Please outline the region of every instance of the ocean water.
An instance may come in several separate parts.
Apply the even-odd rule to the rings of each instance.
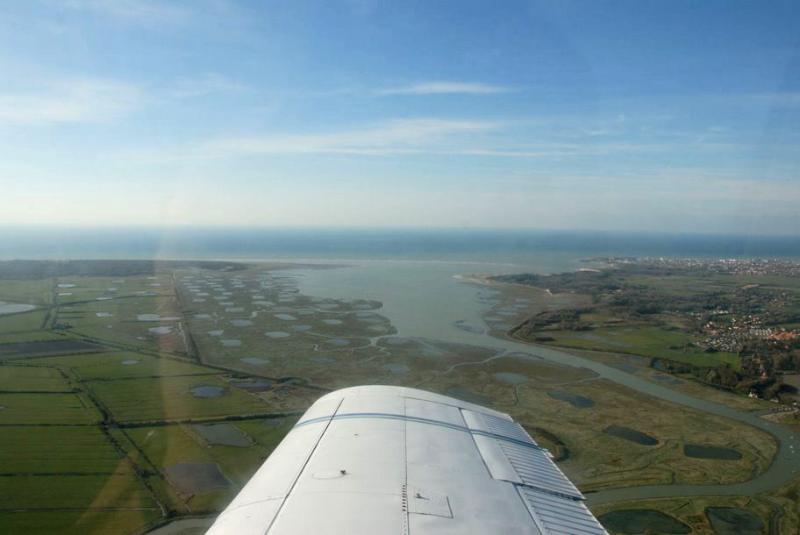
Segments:
[[[561,266],[565,259],[599,255],[641,256],[800,257],[800,236],[691,235],[597,232],[466,230],[378,230],[318,229],[184,228],[153,229],[149,228],[87,229],[52,227],[1,227],[0,232],[0,259],[88,259],[97,258],[140,259],[145,258],[174,259],[274,259],[456,261],[465,262],[518,264],[551,262],[553,267]]]

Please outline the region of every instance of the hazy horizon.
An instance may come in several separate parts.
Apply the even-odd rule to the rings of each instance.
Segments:
[[[596,4],[583,2],[432,3],[389,3],[367,0],[337,2],[161,1],[38,0],[0,5],[0,142],[0,224],[94,226],[432,227],[519,228],[764,235],[800,233],[798,123],[800,107],[796,6],[790,2],[755,4],[745,2]]]

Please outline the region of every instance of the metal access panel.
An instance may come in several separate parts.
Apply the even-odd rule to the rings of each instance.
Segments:
[[[447,496],[441,493],[437,493],[414,487],[408,487],[407,492],[408,512],[417,514],[430,515],[446,518],[453,518],[453,513]]]

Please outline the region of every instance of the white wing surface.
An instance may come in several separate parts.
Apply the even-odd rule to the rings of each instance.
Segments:
[[[585,506],[582,495],[557,467],[549,455],[508,415],[460,400],[415,389],[384,386],[367,386],[344,389],[325,395],[313,405],[211,527],[207,535],[290,535],[313,534],[352,535],[427,535],[452,534],[601,535],[607,533]]]

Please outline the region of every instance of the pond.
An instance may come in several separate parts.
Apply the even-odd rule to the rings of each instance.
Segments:
[[[241,340],[237,339],[221,339],[220,341],[223,346],[226,347],[240,347],[241,345]]]
[[[509,384],[516,385],[522,384],[527,382],[528,378],[524,375],[518,373],[512,372],[498,372],[494,374],[495,378],[502,382]]]
[[[286,338],[290,336],[290,333],[282,331],[269,331],[265,333],[265,337],[266,336],[270,338],[277,339]]]
[[[230,482],[221,471],[219,467],[216,463],[180,463],[168,466],[164,470],[168,479],[183,493],[189,495],[214,491],[223,490],[230,486]]]
[[[343,322],[341,320],[335,319],[326,319],[322,320],[322,322],[328,325],[341,325]]]
[[[594,401],[589,398],[563,390],[547,391],[548,396],[554,399],[567,402],[573,406],[573,407],[582,409],[594,406]]]
[[[281,320],[286,321],[295,321],[297,318],[289,314],[282,313],[280,314],[275,314],[275,317]]]
[[[128,359],[121,361],[121,364],[127,366],[135,365],[139,363],[141,361],[134,359]]]
[[[657,445],[659,441],[653,437],[644,433],[628,427],[615,425],[612,425],[605,428],[603,432],[612,436],[642,445],[649,446]]]
[[[246,357],[239,360],[242,361],[241,362],[255,366],[263,366],[269,363],[269,360],[267,359],[256,357]]]
[[[263,424],[268,427],[273,428],[277,428],[283,426],[286,422],[286,418],[282,417],[274,417],[263,420]]]
[[[35,309],[36,305],[28,304],[9,303],[0,301],[0,315],[11,314],[30,311]]]
[[[409,368],[407,365],[400,363],[388,363],[382,366],[393,374],[398,375],[404,375],[409,372]]]
[[[214,424],[201,424],[193,425],[192,429],[208,443],[214,445],[221,445],[237,447],[248,447],[252,445],[252,441],[248,435],[232,424],[228,423],[218,423]]]
[[[150,313],[144,314],[137,314],[137,321],[147,322],[166,321],[175,321],[181,319],[176,316],[167,316],[163,317],[158,314]]]
[[[719,460],[739,460],[743,457],[741,453],[734,449],[709,445],[693,444],[684,444],[683,451],[685,456],[695,458]]]
[[[214,398],[223,396],[225,393],[225,388],[220,386],[212,385],[198,385],[191,388],[190,390],[193,396],[199,398]]]
[[[168,326],[159,326],[157,327],[152,327],[148,329],[149,332],[153,334],[159,335],[163,335],[170,334],[172,331],[172,327]]]
[[[682,535],[691,533],[691,528],[673,517],[659,511],[650,509],[629,509],[613,511],[601,515],[598,519],[610,532],[628,535],[637,535],[649,533],[670,534]]]

